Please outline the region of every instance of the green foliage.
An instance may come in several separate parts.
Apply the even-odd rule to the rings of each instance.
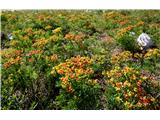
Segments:
[[[159,86],[158,78],[160,74],[159,70],[160,68],[159,62],[160,58],[159,51],[160,44],[159,33],[159,11],[152,10],[143,11],[112,11],[97,10],[87,11],[83,10],[79,11],[66,11],[60,10],[56,11],[50,10],[43,10],[25,11],[2,11],[1,16],[1,25],[2,31],[7,37],[7,33],[11,33],[13,38],[12,40],[2,40],[5,47],[0,51],[1,57],[1,105],[2,109],[79,109],[83,110],[100,109],[131,109],[124,107],[124,102],[118,103],[114,101],[118,93],[108,82],[109,78],[104,75],[103,71],[107,72],[113,70],[115,66],[119,66],[122,70],[124,66],[129,66],[134,69],[145,72],[155,80],[148,78],[148,79],[153,81],[153,84],[148,82],[143,84],[147,96],[151,95],[158,102]],[[149,50],[145,53],[136,53],[137,49],[136,39],[143,31],[149,34],[158,47],[157,49]],[[159,109],[158,106],[160,103],[157,102],[149,107],[141,107],[140,109]],[[118,83],[127,78],[123,76],[116,79]],[[131,35],[131,32],[135,32],[135,36]],[[136,55],[132,55],[132,51]],[[131,100],[135,101],[138,99],[133,99]],[[124,89],[118,94],[122,93]],[[138,109],[136,107],[132,109]]]
[[[74,90],[72,93],[68,92],[64,89],[62,89],[60,90],[60,94],[61,95],[57,96],[56,101],[58,108],[63,109],[70,109],[89,110],[93,110],[100,109],[100,102],[99,100],[101,96],[100,91],[100,85],[97,83],[94,84],[90,79],[91,83],[88,83],[89,80],[85,79],[81,79],[83,80],[79,80],[78,82],[74,80],[73,79],[71,84]]]
[[[117,40],[118,42],[121,46],[123,48],[126,50],[133,52],[136,52],[138,49],[137,43],[136,43],[135,39],[136,38],[130,35],[128,34],[130,33],[126,33],[126,34],[122,36],[122,37]]]

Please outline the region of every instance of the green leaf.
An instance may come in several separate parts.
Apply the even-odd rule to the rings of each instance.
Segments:
[[[33,78],[36,79],[38,78],[38,74],[34,71],[32,75]]]

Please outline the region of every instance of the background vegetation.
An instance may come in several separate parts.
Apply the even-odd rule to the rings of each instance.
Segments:
[[[34,10],[36,11],[3,11],[1,14],[1,31],[6,35],[11,32],[13,39],[11,40],[5,38],[1,39],[1,87],[1,108],[4,109],[80,109],[84,110],[97,109],[160,109],[160,48],[160,11],[151,10],[143,11],[129,10],[131,11],[104,11],[100,10],[92,11],[87,10],[81,11],[64,11],[60,10],[56,11],[51,10],[41,11]],[[143,32],[147,33],[152,39],[158,48],[152,49],[148,49],[146,53],[139,52],[139,48],[135,40]]]

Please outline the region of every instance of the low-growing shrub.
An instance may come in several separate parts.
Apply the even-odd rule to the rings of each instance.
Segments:
[[[108,85],[107,87],[108,87],[106,91],[107,101],[109,109],[159,109],[159,104],[160,106],[159,99],[152,93],[153,87],[152,80],[151,78],[144,75],[137,69],[130,67],[127,66],[123,68],[117,67],[116,67],[110,71],[104,73],[104,74],[106,77],[106,81]]]
[[[59,76],[59,81],[57,81],[57,86],[60,87],[60,95],[58,95],[56,101],[58,106],[62,109],[98,109],[100,94],[100,86],[97,80],[91,79],[91,77],[94,73],[94,72],[91,65],[94,64],[91,62],[93,62],[91,58],[77,56],[70,59],[67,59],[66,62],[62,63],[57,66],[55,66],[51,72],[54,76]]]

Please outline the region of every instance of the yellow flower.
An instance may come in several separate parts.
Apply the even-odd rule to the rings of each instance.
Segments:
[[[142,103],[140,102],[138,102],[136,106],[141,107],[142,107]]]
[[[124,104],[126,108],[127,106],[127,109],[130,105],[130,104],[127,100]]]
[[[121,52],[120,54],[116,55],[112,55],[111,59],[111,63],[114,64],[118,64],[123,62],[128,61],[130,60],[132,56],[131,52],[127,51],[123,51],[125,52]]]
[[[88,80],[88,82],[92,85],[94,85],[98,83],[98,80],[96,79],[94,80]]]
[[[14,40],[10,42],[10,46],[14,46],[17,45],[18,41]]]
[[[128,73],[130,70],[130,69],[127,65],[123,70],[124,73]]]
[[[119,102],[122,101],[122,100],[118,95],[115,99]]]
[[[59,17],[63,16],[61,15],[63,14],[58,14]]]
[[[58,57],[57,54],[53,54],[50,58],[50,59],[52,62],[57,61]]]
[[[44,28],[47,30],[52,28],[52,26],[48,25]]]
[[[144,57],[145,59],[149,59],[155,57],[159,57],[160,55],[160,50],[158,49],[149,49],[145,55]]]
[[[130,83],[126,80],[123,85],[125,86],[123,87],[127,86],[130,87],[131,85],[131,83]]]
[[[151,100],[153,103],[155,100],[155,98],[152,97]]]
[[[128,97],[129,95],[131,97],[133,94],[133,92],[129,91],[128,93]]]
[[[51,74],[54,76],[56,73],[55,69],[52,69]]]
[[[59,33],[63,30],[61,29],[63,28],[59,27],[55,29],[54,28],[53,33]]]
[[[47,62],[49,59],[49,57],[47,56],[45,58]]]
[[[60,38],[56,35],[54,35],[50,37],[49,40],[50,41],[55,42],[53,41],[58,41],[59,39]]]
[[[13,35],[19,34],[21,31],[22,30],[16,30],[18,31],[13,31]]]
[[[119,91],[121,89],[119,87],[115,87],[116,91]]]
[[[133,74],[130,76],[130,80],[136,80],[136,78],[137,78],[135,74]]]
[[[145,80],[149,77],[143,76],[142,75],[142,79]]]
[[[43,39],[40,39],[36,40],[34,44],[31,46],[37,48],[41,48],[45,46],[48,42],[48,40],[41,38]]]
[[[135,56],[134,57],[139,59],[142,58],[143,55],[138,53],[137,53],[133,55]]]
[[[94,80],[93,79],[93,84],[97,84],[98,83],[98,79]]]
[[[136,27],[143,25],[145,23],[143,21],[139,21],[135,26]]]
[[[137,92],[137,88],[135,87],[134,86],[134,91]]]
[[[114,78],[112,78],[111,77],[110,82],[113,82],[114,80]]]

